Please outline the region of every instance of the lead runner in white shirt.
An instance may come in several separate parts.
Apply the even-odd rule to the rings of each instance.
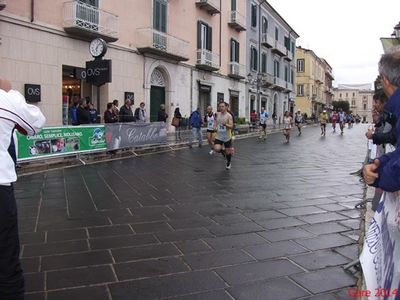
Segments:
[[[44,126],[45,118],[37,106],[26,104],[24,97],[18,92],[11,89],[11,85],[8,81],[0,79],[0,299],[24,300],[24,280],[19,258],[20,247],[19,243],[17,213],[17,208],[14,195],[13,184],[17,179],[14,162],[8,151],[11,141],[13,132],[15,127],[21,134],[34,135]]]

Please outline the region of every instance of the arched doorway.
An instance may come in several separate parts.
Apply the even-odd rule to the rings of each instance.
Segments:
[[[165,93],[166,81],[164,76],[161,70],[157,68],[154,70],[151,75],[151,79],[150,84],[151,84],[150,95],[150,121],[152,122],[157,121],[157,117],[159,109],[161,104],[165,104]]]

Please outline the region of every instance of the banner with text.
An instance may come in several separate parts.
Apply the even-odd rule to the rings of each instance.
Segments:
[[[400,300],[400,206],[400,193],[388,193],[384,192],[375,214],[371,222],[364,241],[363,251],[360,258],[367,289],[376,299],[391,300]]]
[[[142,123],[136,122],[138,123],[120,123],[106,124],[106,132],[107,150],[114,150],[124,148],[132,148],[140,146],[159,144],[166,143],[167,137],[166,124],[162,122]]]
[[[18,133],[18,161],[37,159],[58,156],[63,156],[71,154],[89,152],[108,149],[105,139],[105,125],[99,125],[97,126],[71,126],[44,128],[36,136],[25,136]]]

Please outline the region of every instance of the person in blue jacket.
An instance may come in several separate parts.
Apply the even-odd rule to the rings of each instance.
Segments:
[[[396,128],[396,133],[397,139],[396,150],[390,153],[384,155],[373,161],[373,163],[366,165],[363,170],[363,176],[366,183],[373,186],[388,192],[400,191],[400,150],[399,146],[400,138],[400,51],[395,52],[382,55],[379,64],[379,71],[384,92],[389,98],[389,100],[385,107],[386,110],[395,115],[397,119]]]

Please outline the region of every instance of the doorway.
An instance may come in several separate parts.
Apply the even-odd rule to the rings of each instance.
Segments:
[[[237,118],[239,115],[239,97],[236,95],[232,95],[231,93],[230,98],[230,110],[234,115]]]
[[[163,104],[165,105],[165,88],[163,87],[155,86],[151,86],[150,95],[150,122],[156,122],[158,119],[158,112],[160,108],[160,105]]]

